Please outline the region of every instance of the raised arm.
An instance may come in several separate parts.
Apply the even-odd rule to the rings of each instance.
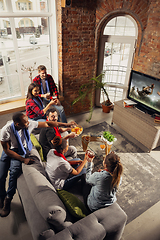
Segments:
[[[71,174],[76,175],[78,175],[82,170],[87,161],[87,156],[86,153],[84,159],[78,167],[79,168],[74,169],[73,167]]]
[[[38,128],[51,127],[59,127],[64,126],[69,127],[76,124],[74,121],[72,121],[68,123],[58,122],[51,121],[47,121],[45,122],[38,122]]]
[[[46,113],[49,108],[53,105],[55,105],[55,100],[52,99],[43,110],[44,114]]]

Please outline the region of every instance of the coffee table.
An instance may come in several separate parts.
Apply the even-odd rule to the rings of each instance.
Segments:
[[[107,142],[104,142],[101,138],[101,136],[97,136],[91,135],[93,136],[88,135],[84,135],[80,138],[82,139],[82,143],[83,151],[85,152],[87,149],[89,142],[100,142],[104,144],[105,146],[105,155],[108,155],[111,149],[112,145],[113,144],[107,144]]]

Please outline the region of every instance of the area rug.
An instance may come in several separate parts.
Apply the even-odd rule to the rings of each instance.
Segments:
[[[82,134],[101,135],[105,131],[109,131],[114,134],[117,140],[113,145],[111,150],[115,151],[119,155],[124,168],[123,179],[122,183],[117,193],[117,202],[126,213],[128,217],[128,223],[140,215],[160,200],[160,163],[149,155],[149,154],[144,152],[138,147],[127,139],[120,133],[114,129],[114,126],[110,126],[105,122],[101,123],[85,129]],[[100,148],[100,143],[96,142],[89,142],[88,148],[93,150],[95,152],[96,156],[94,160],[94,171],[96,171],[102,167],[102,161],[104,153]],[[70,139],[70,145],[76,146],[79,155],[83,160],[84,156],[81,141],[81,136],[74,139]]]

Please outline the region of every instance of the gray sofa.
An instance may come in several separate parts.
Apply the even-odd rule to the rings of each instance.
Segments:
[[[17,185],[18,192],[23,206],[26,217],[34,240],[71,240],[75,239],[80,240],[100,240],[104,239],[109,240],[116,240],[120,239],[126,223],[127,217],[124,212],[117,203],[105,208],[98,210],[79,220],[75,220],[69,213],[62,202],[58,196],[56,191],[50,183],[47,178],[43,165],[41,161],[38,153],[36,149],[32,149],[31,154],[34,155],[35,163],[30,165],[22,164],[23,174],[18,178]]]

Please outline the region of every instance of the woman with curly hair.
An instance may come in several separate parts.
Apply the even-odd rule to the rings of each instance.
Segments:
[[[74,184],[76,182],[80,179],[84,181],[85,177],[86,170],[84,166],[87,161],[87,159],[86,154],[83,161],[77,158],[76,160],[69,161],[68,162],[63,153],[67,152],[68,148],[67,140],[64,139],[59,137],[60,136],[55,136],[51,141],[54,147],[54,149],[52,149],[48,152],[47,156],[46,171],[48,175],[51,182],[55,188],[56,189],[62,189],[62,188],[66,190],[72,187]],[[72,168],[71,164],[74,165],[76,164],[76,168]]]

